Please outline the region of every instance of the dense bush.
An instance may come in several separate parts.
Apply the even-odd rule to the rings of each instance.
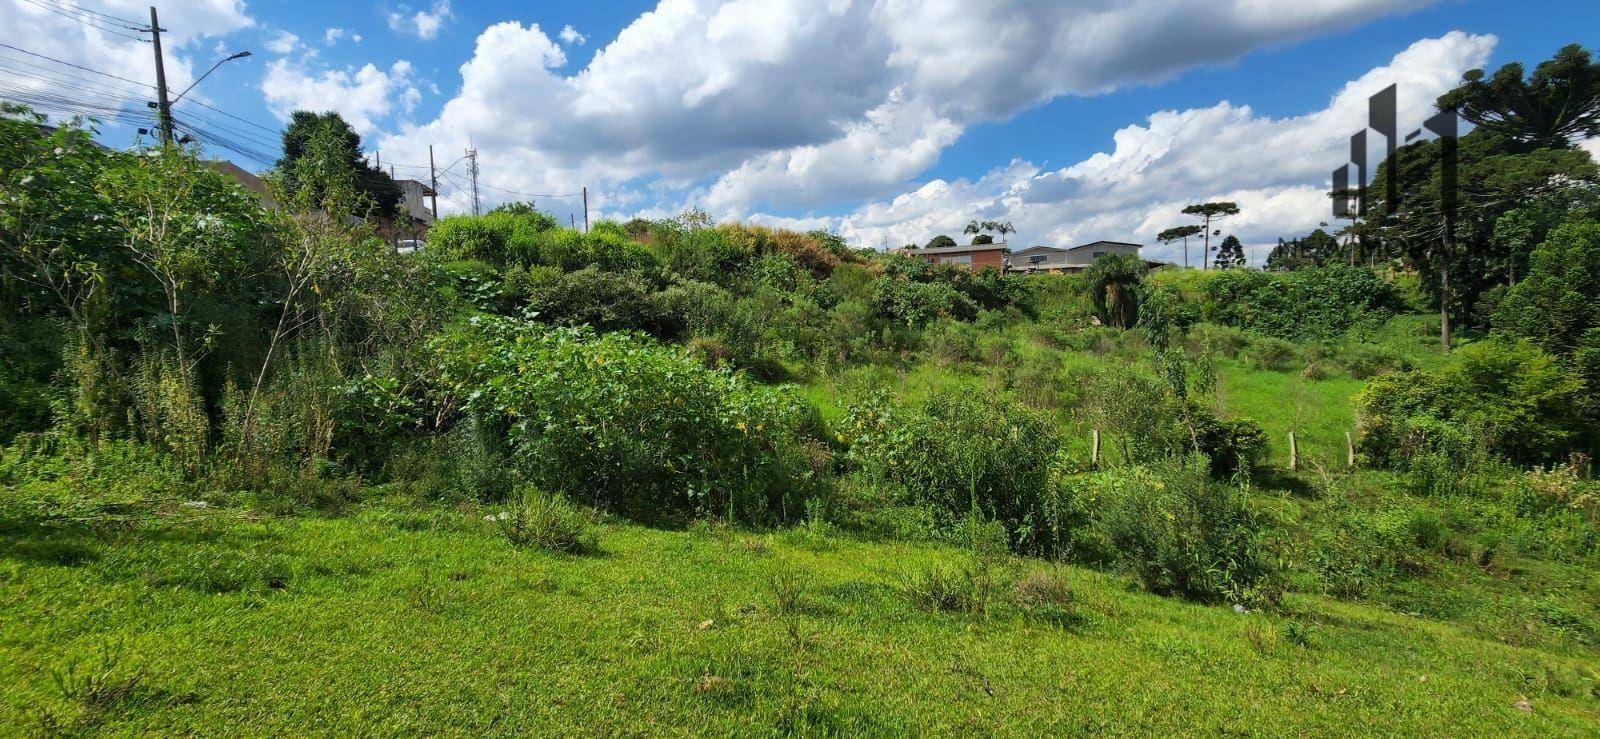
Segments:
[[[533,548],[568,554],[578,554],[598,550],[598,534],[591,518],[564,498],[548,494],[531,487],[525,487],[507,502],[504,510],[486,515],[485,519],[496,526],[511,545],[521,548]]]
[[[1032,547],[1044,525],[1041,506],[1051,462],[1060,446],[1060,437],[1048,417],[1016,404],[962,394],[939,393],[917,403],[896,406],[879,397],[853,405],[840,425],[840,438],[849,444],[848,459],[867,477],[889,487],[897,502],[930,507],[941,526],[952,526],[970,513],[997,520],[1006,526],[1016,547]]]
[[[1282,575],[1265,534],[1270,525],[1254,510],[1242,489],[1210,481],[1205,460],[1193,458],[1187,461],[1174,460],[1151,467],[1125,467],[1103,472],[1057,474],[1051,487],[1052,505],[1063,525],[1054,533],[1062,539],[1058,548],[1071,558],[1090,564],[1110,565],[1134,573],[1151,592],[1180,595],[1208,602],[1226,601],[1251,604],[1276,600],[1283,587]]]
[[[590,267],[567,273],[549,282],[532,288],[527,299],[528,308],[537,313],[538,320],[567,326],[588,325],[599,331],[634,329],[659,334],[665,333],[662,318],[655,314],[655,305],[650,298],[651,286],[635,274],[606,271]]]
[[[877,314],[889,320],[908,326],[925,326],[940,318],[953,318],[959,320],[970,320],[977,316],[978,306],[970,298],[946,284],[935,282],[914,282],[885,275],[873,283],[873,305]]]
[[[1478,444],[1521,463],[1564,459],[1579,431],[1580,418],[1575,413],[1583,388],[1582,379],[1545,351],[1528,342],[1483,341],[1457,349],[1442,369],[1402,372],[1381,376],[1371,381],[1358,397],[1358,418],[1362,452],[1377,465],[1398,467],[1419,454],[1441,452],[1462,455]]]
[[[462,399],[467,410],[507,427],[511,459],[531,482],[580,502],[600,505],[629,515],[648,518],[697,513],[760,521],[786,520],[799,514],[806,500],[820,491],[827,461],[809,435],[816,427],[814,412],[786,391],[753,386],[736,375],[707,368],[681,351],[623,332],[598,335],[585,329],[547,327],[485,316],[439,340],[436,347],[444,395]]]
[[[1251,270],[1223,270],[1203,276],[1195,287],[1162,286],[1151,291],[1154,308],[1180,326],[1194,317],[1194,311],[1180,304],[1197,296],[1201,301],[1199,318],[1282,339],[1299,341],[1340,336],[1356,326],[1377,325],[1403,306],[1397,290],[1368,268],[1331,266],[1282,272],[1263,272]]]

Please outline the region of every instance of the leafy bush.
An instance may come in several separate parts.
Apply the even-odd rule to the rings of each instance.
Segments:
[[[786,520],[798,516],[805,500],[818,492],[828,465],[810,437],[817,425],[815,412],[787,391],[750,385],[738,376],[705,367],[682,351],[624,332],[595,335],[591,330],[540,326],[507,319],[480,317],[435,343],[444,393],[464,400],[466,409],[507,428],[512,462],[540,488],[565,493],[574,499],[645,518],[711,512],[754,521]]]
[[[601,332],[632,329],[663,333],[663,322],[654,312],[654,304],[650,299],[650,286],[635,274],[606,271],[590,267],[565,274],[551,282],[534,288],[529,295],[528,307],[537,313],[539,320],[568,326],[589,325]]]
[[[484,517],[494,524],[515,548],[534,548],[563,553],[574,554],[596,551],[598,547],[598,534],[589,515],[579,510],[564,498],[543,492],[531,487],[525,487],[508,502],[507,509]]]
[[[1268,449],[1267,434],[1260,425],[1249,419],[1243,418],[1225,419],[1217,418],[1197,405],[1190,408],[1189,419],[1194,427],[1195,441],[1199,450],[1208,459],[1210,472],[1215,478],[1225,478],[1241,470],[1247,472],[1258,466],[1265,457]]]
[[[929,506],[943,525],[950,526],[974,512],[1005,524],[1016,545],[1026,545],[1037,536],[1033,528],[1042,525],[1039,507],[1050,463],[1061,441],[1048,417],[1013,403],[961,394],[940,393],[912,405],[891,405],[880,396],[852,406],[841,424],[842,436],[850,444],[849,459],[872,479],[889,486],[898,502]]]
[[[1423,453],[1469,450],[1476,438],[1486,447],[1518,462],[1554,461],[1563,458],[1580,429],[1574,412],[1584,387],[1581,378],[1539,347],[1524,341],[1512,343],[1485,340],[1457,349],[1444,367],[1435,371],[1409,371],[1381,376],[1369,382],[1358,398],[1358,422],[1363,454],[1379,466],[1399,466]]]
[[[1387,373],[1414,369],[1415,363],[1407,357],[1387,347],[1364,343],[1352,343],[1342,349],[1338,357],[1339,364],[1355,379],[1365,379]]]
[[[921,326],[930,324],[940,318],[953,318],[959,320],[970,320],[977,315],[978,307],[970,298],[946,284],[917,282],[887,276],[876,279],[873,286],[874,309],[880,316],[907,326]]]
[[[1120,468],[1112,471],[1058,476],[1054,491],[1061,509],[1079,511],[1079,526],[1066,528],[1065,552],[1094,564],[1103,563],[1131,571],[1151,592],[1180,595],[1208,602],[1258,603],[1276,601],[1284,584],[1266,535],[1268,523],[1254,510],[1242,489],[1210,481],[1205,461],[1193,459],[1147,467]]]
[[[1281,339],[1300,341],[1340,336],[1355,326],[1381,323],[1403,305],[1396,289],[1369,269],[1345,266],[1329,266],[1281,272],[1261,272],[1250,270],[1225,270],[1209,275],[1200,287],[1204,302],[1202,313],[1205,320],[1232,326]]]
[[[1300,352],[1295,345],[1287,341],[1270,337],[1262,337],[1252,343],[1249,353],[1250,362],[1260,369],[1274,371],[1286,371],[1295,367],[1300,362]]]

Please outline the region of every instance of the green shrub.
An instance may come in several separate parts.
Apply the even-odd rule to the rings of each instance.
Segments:
[[[539,320],[566,326],[587,325],[603,332],[630,329],[643,330],[658,334],[666,332],[650,298],[650,285],[635,274],[612,272],[590,267],[565,274],[551,282],[531,290],[528,301],[528,308],[536,313]]]
[[[598,534],[591,517],[578,509],[564,498],[542,492],[535,488],[525,487],[509,500],[505,510],[486,515],[485,519],[495,525],[511,545],[518,548],[533,548],[562,553],[575,554],[598,551]]]
[[[935,361],[942,365],[954,364],[973,360],[977,358],[978,331],[970,324],[950,321],[941,321],[928,330],[924,336],[930,353]]]
[[[952,527],[967,516],[975,513],[1002,523],[1011,535],[1013,546],[1030,547],[1044,525],[1040,506],[1051,462],[1061,441],[1051,419],[1014,403],[962,393],[937,393],[918,403],[892,406],[881,396],[851,406],[839,428],[850,446],[847,457],[871,479],[888,486],[897,502],[928,506],[943,527]]]
[[[1290,342],[1270,337],[1262,337],[1252,343],[1249,352],[1249,357],[1252,364],[1260,369],[1274,371],[1286,371],[1294,368],[1300,361],[1300,354],[1298,348]]]
[[[1351,343],[1343,348],[1338,356],[1338,362],[1355,379],[1366,379],[1391,372],[1408,371],[1415,368],[1415,363],[1407,357],[1390,348],[1366,343]]]
[[[1467,453],[1478,439],[1484,447],[1521,463],[1562,460],[1580,431],[1581,418],[1576,412],[1583,389],[1582,379],[1533,343],[1486,341],[1470,344],[1453,352],[1448,363],[1438,370],[1395,373],[1372,379],[1358,398],[1358,421],[1362,451],[1377,465],[1395,467],[1423,453]]]
[[[1249,472],[1260,465],[1268,450],[1266,431],[1258,424],[1247,418],[1222,419],[1215,417],[1196,404],[1190,408],[1189,421],[1194,426],[1195,442],[1203,455],[1207,458],[1212,477],[1225,478],[1239,471]]]
[[[779,521],[799,517],[804,501],[817,493],[827,471],[826,455],[817,455],[815,412],[786,390],[755,386],[728,372],[706,368],[683,351],[623,332],[596,335],[591,330],[541,326],[507,319],[479,317],[434,344],[445,395],[465,400],[466,409],[507,428],[510,455],[515,466],[540,488],[565,493],[574,500],[649,519],[694,513],[713,513],[755,521]]]
[[[1195,354],[1208,354],[1230,358],[1236,358],[1251,345],[1250,337],[1242,330],[1229,326],[1206,323],[1202,323],[1191,327],[1188,336],[1189,350]]]
[[[929,325],[940,318],[952,318],[965,321],[976,317],[979,308],[970,298],[946,284],[917,282],[886,276],[874,281],[873,302],[875,312],[886,319],[910,327]]]
[[[1206,320],[1285,340],[1303,340],[1338,337],[1356,326],[1380,324],[1402,306],[1402,302],[1396,289],[1371,270],[1359,267],[1329,266],[1280,272],[1262,272],[1250,270],[1224,270],[1207,276],[1199,286],[1204,300],[1202,315]]]
[[[1210,482],[1206,462],[1194,459],[1146,467],[1120,468],[1112,471],[1062,476],[1054,494],[1073,500],[1061,504],[1084,513],[1083,529],[1067,532],[1074,540],[1066,551],[1095,563],[1097,559],[1133,573],[1151,592],[1180,595],[1208,602],[1227,601],[1250,604],[1275,601],[1283,588],[1282,575],[1266,537],[1268,524],[1252,507],[1245,493],[1236,487]]]

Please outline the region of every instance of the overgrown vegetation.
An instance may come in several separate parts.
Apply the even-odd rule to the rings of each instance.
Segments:
[[[49,731],[207,729],[246,718],[287,733],[363,717],[334,686],[402,658],[428,692],[384,721],[395,731],[583,726],[569,716],[461,678],[526,659],[570,700],[608,708],[595,724],[618,731],[861,733],[986,728],[971,697],[1042,715],[1038,731],[1242,729],[1315,734],[1365,726],[1392,733],[1436,730],[1439,715],[1475,730],[1584,731],[1593,727],[1600,639],[1600,492],[1590,470],[1600,442],[1600,236],[1590,161],[1545,135],[1472,133],[1469,163],[1502,196],[1462,227],[1484,249],[1452,262],[1406,239],[1434,217],[1416,202],[1390,222],[1285,243],[1267,271],[1248,270],[1237,238],[1210,245],[1211,222],[1239,213],[1233,202],[1191,206],[1204,228],[1172,228],[1162,238],[1198,237],[1221,271],[1154,268],[1135,257],[1101,257],[1083,275],[1014,276],[848,247],[838,235],[711,222],[703,213],[570,230],[526,203],[439,221],[421,253],[397,255],[373,227],[394,206],[337,117],[299,116],[265,206],[180,147],[111,152],[72,125],[48,130],[14,109],[0,119],[0,339],[0,617],[19,628],[6,644],[4,723]],[[1071,647],[1181,681],[1146,680],[1122,706],[1172,706],[1172,715],[1088,723],[1050,701],[1083,702],[1037,675],[1102,681],[1039,645]],[[1306,712],[1304,700],[1344,701],[1348,675],[1378,670],[1360,705]],[[250,665],[211,695],[185,674],[212,664]],[[1224,694],[1248,704],[1222,720],[1173,693]],[[296,665],[275,688],[296,695],[284,710],[258,693],[276,665]],[[344,657],[314,668],[280,634]],[[134,649],[85,658],[115,635],[138,635]],[[892,644],[895,664],[863,672],[876,643]],[[1417,696],[1422,669],[1451,690]],[[1431,160],[1426,143],[1408,146],[1404,167]],[[1010,223],[974,221],[968,232],[1011,232]],[[508,724],[450,708],[484,704]]]

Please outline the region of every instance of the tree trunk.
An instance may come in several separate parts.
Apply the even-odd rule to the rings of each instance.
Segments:
[[[1449,261],[1447,257],[1443,262],[1443,267],[1440,272],[1441,290],[1441,340],[1442,350],[1447,353],[1450,349],[1451,337],[1451,327],[1449,313],[1449,308],[1451,300],[1451,291],[1449,277]]]

